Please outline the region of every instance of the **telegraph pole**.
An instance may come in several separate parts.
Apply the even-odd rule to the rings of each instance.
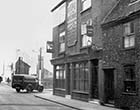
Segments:
[[[39,81],[39,84],[41,84],[41,80],[42,68],[42,48],[40,46],[40,50],[39,61],[39,73],[38,77]]]

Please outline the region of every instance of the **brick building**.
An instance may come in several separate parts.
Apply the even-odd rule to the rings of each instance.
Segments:
[[[29,65],[21,59],[23,58],[21,57],[20,56],[15,65],[15,74],[29,74],[30,65]]]
[[[114,97],[109,97],[113,94],[108,94],[106,93],[110,90],[105,89],[104,100],[106,102],[107,102],[106,97],[110,99],[114,98],[115,105],[119,107],[128,108],[126,109],[130,108],[135,110],[139,110],[140,108],[140,73],[140,23],[140,0],[119,0],[119,1],[116,5],[106,17],[104,18],[102,26],[103,30],[103,65],[104,77],[105,83],[108,83],[109,81],[106,80],[110,80],[110,85],[111,85],[114,90]]]
[[[51,10],[54,15],[55,21],[55,25],[53,29],[53,50],[51,63],[53,64],[54,81],[53,90],[53,94],[65,97],[69,96],[70,98],[86,101],[94,101],[95,99],[101,102],[101,103],[105,103],[104,94],[104,87],[103,74],[102,65],[103,61],[102,58],[103,54],[102,31],[101,26],[101,22],[112,8],[117,2],[117,0],[63,0]],[[106,99],[111,101],[107,101],[106,103],[113,103],[111,102],[115,99]]]

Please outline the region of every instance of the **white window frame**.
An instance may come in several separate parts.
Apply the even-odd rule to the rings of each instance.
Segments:
[[[60,32],[59,37],[59,52],[61,53],[65,51],[65,40],[66,32],[64,31],[62,32]]]
[[[135,46],[135,34],[134,36],[135,29],[134,22],[129,22],[125,24],[124,25],[124,48],[130,48]]]
[[[92,37],[90,36],[85,35],[87,34],[87,25],[89,24],[85,23],[81,23],[81,46],[83,47],[90,46],[92,43]],[[91,25],[92,25],[92,24],[91,23]]]

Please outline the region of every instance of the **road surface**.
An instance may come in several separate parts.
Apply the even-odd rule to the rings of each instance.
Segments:
[[[71,108],[70,108],[51,102],[41,99],[34,97],[34,94],[38,94],[37,92],[31,93],[26,93],[26,91],[21,92],[23,93],[17,93],[14,88],[13,90],[10,86],[9,86],[5,84],[0,84],[0,110],[75,110]]]

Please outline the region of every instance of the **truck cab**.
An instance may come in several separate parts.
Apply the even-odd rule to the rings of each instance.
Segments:
[[[12,81],[12,86],[11,84],[12,88],[16,89],[17,92],[20,92],[20,90],[26,90],[28,92],[32,92],[34,90],[39,90],[37,91],[42,92],[44,88],[43,85],[39,84],[38,78],[34,76],[23,74],[15,74],[14,76],[13,74]]]

